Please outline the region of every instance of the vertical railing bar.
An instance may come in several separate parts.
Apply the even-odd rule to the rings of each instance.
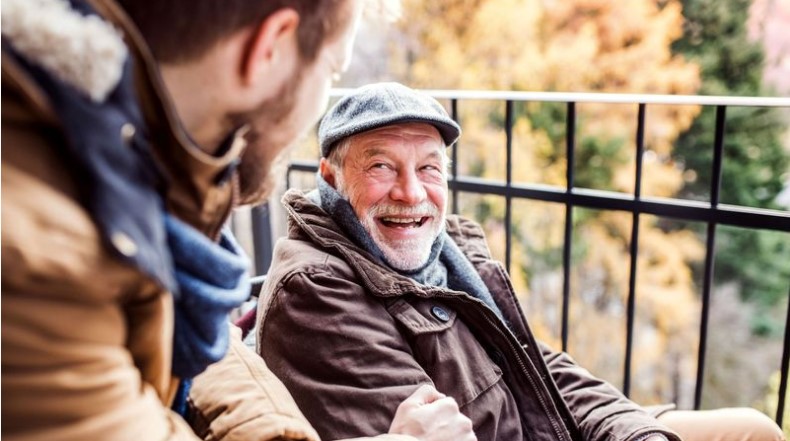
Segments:
[[[510,190],[512,183],[512,130],[514,117],[513,116],[513,100],[506,100],[505,119],[506,151],[506,186],[509,192],[506,196],[505,219],[505,243],[505,267],[508,273],[511,274],[512,240],[512,197],[510,194]]]
[[[570,281],[571,259],[573,207],[569,198],[566,204],[566,211],[564,233],[563,260],[563,290],[561,326],[561,342],[563,351],[567,351],[568,345],[568,330],[570,295]],[[566,193],[570,195],[572,192],[574,184],[574,172],[575,162],[574,158],[575,144],[576,110],[575,102],[567,102],[566,129]]]
[[[623,392],[626,397],[630,396],[631,373],[633,336],[635,317],[636,289],[636,279],[638,259],[639,225],[640,214],[637,207],[632,214],[632,231],[630,243],[630,263],[629,288],[627,302],[626,331],[623,384]],[[636,140],[634,198],[638,201],[641,197],[642,171],[642,163],[644,152],[644,139],[646,104],[640,102],[638,109]]]
[[[457,182],[458,172],[458,153],[460,138],[452,148],[451,155],[451,175],[453,183]],[[457,215],[459,211],[458,198],[458,191],[456,186],[454,184],[451,196],[452,213]],[[451,106],[451,118],[455,121],[460,124],[458,110],[458,98],[454,98],[450,100]]]
[[[644,133],[645,129],[646,107],[646,103],[639,103],[638,108],[637,133],[636,134],[636,162],[634,195],[636,200],[641,199],[642,171],[642,160],[644,153]]]
[[[725,125],[726,119],[726,106],[720,105],[716,107],[716,120],[714,146],[714,155],[712,167],[711,182],[711,204],[714,208],[718,206],[720,199],[720,194],[722,173]]]
[[[268,204],[262,204],[252,208],[250,214],[251,218],[254,259],[255,275],[262,275],[267,273],[272,260],[273,246],[272,229],[270,211]]]
[[[780,382],[778,390],[777,405],[777,409],[775,421],[779,427],[783,427],[783,417],[785,406],[785,395],[787,390],[788,376],[788,366],[790,363],[790,302],[788,306],[785,324],[785,331],[781,364],[780,378]],[[788,298],[790,298],[790,289],[788,293]]]
[[[703,283],[702,302],[700,326],[700,337],[698,351],[698,358],[694,402],[694,410],[700,410],[704,377],[706,348],[707,344],[708,322],[710,308],[710,296],[712,287],[714,271],[716,222],[709,222],[707,227],[706,250],[705,266]],[[711,207],[715,208],[719,205],[724,141],[726,106],[720,105],[716,107],[716,120],[714,146],[714,153],[711,178]]]
[[[698,360],[694,401],[694,409],[699,410],[701,405],[701,401],[704,377],[706,348],[707,342],[707,332],[710,304],[710,295],[714,262],[716,224],[711,222],[707,226],[706,249],[705,267],[704,272],[700,326],[700,333],[697,360]]]

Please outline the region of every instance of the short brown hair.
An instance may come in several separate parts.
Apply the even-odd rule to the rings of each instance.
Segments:
[[[240,30],[260,23],[277,10],[288,8],[294,9],[301,16],[297,32],[299,48],[303,59],[313,60],[326,39],[332,37],[350,16],[347,10],[350,0],[141,0],[118,0],[138,27],[158,60],[167,63],[175,63],[187,61],[197,58],[221,40]]]

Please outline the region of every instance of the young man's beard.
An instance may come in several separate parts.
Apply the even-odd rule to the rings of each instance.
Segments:
[[[251,143],[242,156],[238,169],[240,205],[257,205],[266,201],[277,186],[277,178],[285,176],[289,146],[280,146],[269,145],[259,140]]]
[[[291,146],[296,140],[292,139],[285,142],[278,141],[283,130],[291,130],[284,126],[290,123],[289,119],[296,106],[297,94],[302,82],[303,74],[298,74],[285,85],[275,97],[263,103],[253,111],[229,116],[236,127],[248,123],[251,129],[246,136],[248,146],[242,155],[238,169],[240,189],[240,205],[259,204],[265,201],[276,187],[276,178],[284,176],[286,158]]]

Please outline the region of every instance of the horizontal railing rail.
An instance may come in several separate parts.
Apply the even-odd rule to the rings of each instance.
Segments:
[[[438,99],[455,100],[478,100],[538,102],[589,103],[632,104],[691,105],[713,106],[774,107],[790,107],[790,97],[745,97],[723,96],[689,95],[646,94],[610,93],[562,92],[497,91],[485,90],[459,90],[425,89],[422,91]],[[330,92],[330,96],[335,98],[344,96],[353,90],[349,88],[335,88]]]

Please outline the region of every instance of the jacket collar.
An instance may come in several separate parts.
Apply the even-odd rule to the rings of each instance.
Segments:
[[[109,23],[84,13],[84,4],[73,5],[66,0],[5,0],[2,10],[3,35],[21,56],[42,68],[92,101],[98,103],[103,102],[121,81],[128,52],[120,33]]]
[[[344,232],[331,217],[306,194],[293,188],[284,195],[282,201],[288,214],[288,233],[291,238],[307,238],[313,243],[333,254],[343,256],[369,290],[376,295],[382,297],[397,297],[407,293],[423,297],[468,295],[445,288],[422,285],[378,263],[371,254],[349,239]],[[447,217],[446,232],[475,266],[485,261],[490,261],[490,255],[482,229],[474,223],[455,215]]]

